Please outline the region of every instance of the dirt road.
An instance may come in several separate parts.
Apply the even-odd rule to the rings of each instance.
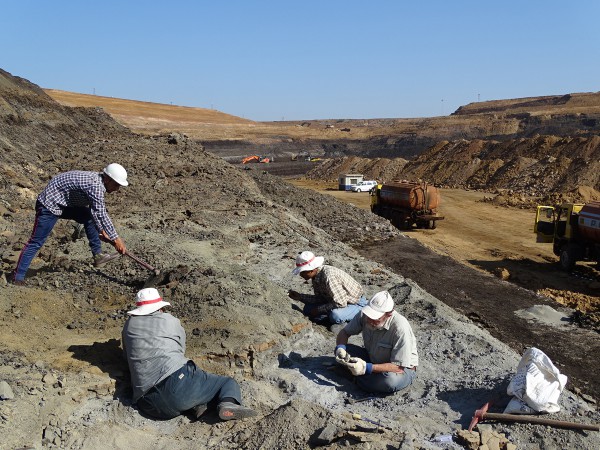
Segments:
[[[579,277],[568,275],[559,269],[551,244],[537,244],[533,230],[534,212],[530,210],[501,207],[481,201],[487,194],[482,192],[453,189],[443,189],[440,211],[445,218],[435,230],[408,230],[407,235],[417,240],[437,253],[451,258],[475,269],[493,274],[525,288],[553,298],[562,304],[586,312],[596,313],[600,307],[600,293],[599,272],[589,265],[578,263]],[[296,185],[316,190],[363,209],[369,209],[370,197],[367,193],[357,193],[338,190],[334,184],[301,179],[288,181]]]
[[[416,230],[409,232],[410,236],[439,253],[450,257],[474,268],[481,268],[481,263],[487,261],[500,261],[506,258],[511,259],[524,258],[541,263],[555,260],[550,244],[537,244],[532,230],[534,218],[532,211],[499,207],[481,201],[487,194],[481,192],[452,189],[443,189],[440,210],[445,219],[438,223],[438,228],[434,230]],[[351,203],[362,209],[370,209],[370,196],[366,193],[358,193],[337,190],[336,186],[304,180],[290,180],[294,184],[313,189],[333,196],[344,202]]]

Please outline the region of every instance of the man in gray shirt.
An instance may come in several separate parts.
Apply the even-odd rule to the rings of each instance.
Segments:
[[[412,383],[416,375],[416,370],[419,363],[415,337],[411,327],[406,318],[394,310],[394,302],[388,291],[381,291],[373,296],[367,305],[339,333],[336,339],[336,344],[335,354],[337,362],[347,367],[356,378],[357,384],[366,391],[389,394],[404,389]],[[362,333],[365,348],[353,346],[353,357],[347,352],[348,337]]]
[[[191,410],[197,418],[205,412],[209,402],[216,400],[219,417],[223,420],[239,419],[257,415],[252,409],[241,406],[241,391],[239,385],[233,378],[208,373],[197,367],[194,362],[185,357],[186,334],[179,320],[170,314],[163,312],[162,308],[171,304],[164,301],[156,289],[146,288],[138,292],[136,300],[137,309],[127,312],[130,316],[123,327],[122,340],[125,355],[130,369],[133,392],[133,400],[141,411],[153,417],[164,419],[170,419]]]

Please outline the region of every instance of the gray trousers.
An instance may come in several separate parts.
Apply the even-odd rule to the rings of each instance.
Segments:
[[[409,369],[405,369],[404,373],[390,372],[375,373],[355,377],[357,385],[366,392],[375,393],[390,394],[404,389],[410,385],[416,377],[416,370]],[[354,355],[371,363],[367,351],[362,347],[351,345],[349,349],[353,357]]]

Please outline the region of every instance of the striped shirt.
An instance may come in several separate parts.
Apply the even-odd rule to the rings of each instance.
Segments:
[[[185,365],[189,359],[184,356],[185,350],[186,334],[178,319],[168,313],[157,311],[148,315],[131,315],[125,323],[122,333],[122,341],[126,358],[130,369],[134,403],[154,386]]]
[[[106,209],[104,198],[106,191],[101,174],[97,172],[79,171],[70,171],[59,174],[52,179],[36,199],[54,215],[61,216],[65,207],[90,207],[92,217],[98,230],[104,230],[111,240],[115,240],[118,236]]]
[[[350,304],[357,304],[364,293],[360,284],[345,272],[340,269],[327,265],[323,265],[319,270],[317,274],[312,280],[314,295],[308,294],[301,294],[301,301],[308,303],[318,304],[317,309],[319,313],[325,313],[333,309],[346,307]]]
[[[418,366],[419,362],[415,336],[407,319],[395,310],[392,315],[383,325],[382,329],[376,329],[368,325],[366,316],[362,313],[357,314],[345,327],[344,330],[349,336],[358,334],[362,332],[363,341],[371,362],[375,364],[392,363],[402,367],[410,368]]]

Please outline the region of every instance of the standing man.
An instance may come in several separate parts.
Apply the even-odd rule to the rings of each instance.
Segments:
[[[350,321],[361,309],[367,303],[361,285],[345,272],[340,269],[324,264],[324,257],[315,255],[309,251],[304,251],[296,257],[296,268],[291,272],[295,275],[299,274],[305,281],[312,280],[314,295],[304,294],[289,289],[288,294],[291,299],[306,303],[302,313],[316,320],[322,320],[327,319],[333,324]]]
[[[389,394],[403,389],[409,386],[414,380],[419,360],[416,345],[416,340],[411,327],[406,318],[394,310],[394,302],[388,291],[381,291],[374,296],[358,315],[340,331],[336,339],[336,344],[335,354],[337,362],[347,367],[356,378],[357,384],[364,390],[368,392]],[[350,336],[362,333],[365,348],[353,346],[354,357],[349,354],[346,347]]]
[[[136,300],[137,309],[127,312],[130,316],[123,327],[122,340],[125,356],[128,362],[133,390],[133,401],[142,412],[159,419],[171,419],[189,410],[198,418],[207,410],[207,404],[215,399],[218,403],[217,407],[220,420],[232,420],[255,416],[256,412],[249,408],[241,406],[241,391],[239,385],[233,378],[208,373],[197,367],[193,361],[185,357],[186,334],[178,319],[168,313],[163,312],[162,308],[171,304],[161,298],[159,292],[154,288],[147,288],[139,291]]]
[[[109,256],[101,254],[101,239],[112,244],[120,254],[127,252],[124,242],[117,234],[106,209],[104,198],[105,194],[117,191],[122,186],[128,186],[126,170],[120,164],[112,163],[105,167],[103,172],[73,171],[64,172],[52,178],[46,187],[39,195],[36,202],[36,214],[32,234],[22,251],[13,274],[12,283],[19,285],[25,285],[24,277],[33,259],[44,244],[59,218],[73,220],[83,225],[91,248],[95,267],[104,263]]]

